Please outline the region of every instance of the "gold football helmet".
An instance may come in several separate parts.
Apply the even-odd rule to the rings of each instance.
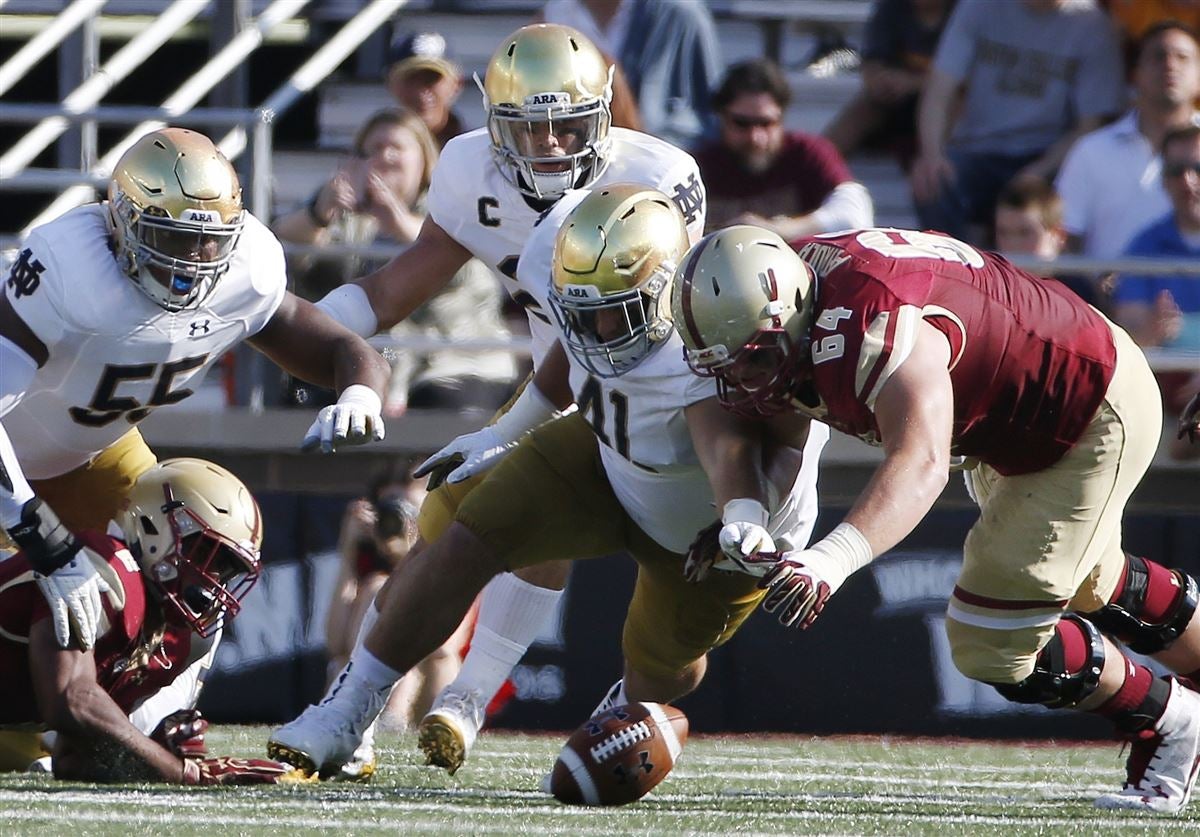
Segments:
[[[535,24],[521,28],[505,39],[490,60],[482,85],[494,157],[501,172],[522,193],[537,200],[558,199],[566,189],[586,187],[603,173],[611,141],[611,72],[600,52],[584,35],[569,27],[551,24]]]
[[[205,135],[179,128],[165,128],[150,133],[138,140],[117,162],[109,187],[109,212],[119,265],[148,297],[168,311],[177,311],[199,304],[212,290],[221,276],[228,270],[244,223],[241,188],[236,172],[220,150]]]
[[[591,192],[565,218],[556,238],[549,303],[564,333],[564,344],[586,369],[601,377],[620,376],[644,360],[671,332],[666,292],[673,269],[686,250],[689,240],[683,214],[669,197],[648,187],[629,183],[608,185]]]
[[[139,476],[118,519],[127,544],[155,597],[161,602],[168,622],[189,627],[202,636],[209,636],[239,611],[241,600],[259,578],[262,519],[258,504],[243,483],[226,469],[201,459],[179,458],[165,460]]]
[[[687,252],[674,274],[670,296],[670,315],[685,344],[685,355],[692,370],[701,376],[717,376],[719,398],[727,407],[744,415],[771,415],[785,408],[801,377],[802,357],[807,351],[816,281],[810,267],[776,233],[752,226],[734,226],[707,235]]]

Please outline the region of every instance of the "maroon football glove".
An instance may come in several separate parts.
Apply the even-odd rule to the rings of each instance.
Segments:
[[[277,783],[283,775],[290,772],[290,768],[282,763],[265,759],[252,758],[217,757],[200,760],[184,760],[184,784],[193,785],[252,785]]]
[[[778,619],[785,627],[799,627],[802,631],[811,626],[819,616],[832,593],[828,583],[809,567],[794,561],[783,561],[759,581],[759,587],[768,591],[763,601],[763,610],[774,613],[778,610]]]
[[[177,711],[163,718],[151,734],[150,738],[181,758],[204,758],[207,754],[204,736],[209,724],[196,709]]]
[[[693,583],[697,583],[704,580],[715,563],[723,557],[718,540],[718,535],[723,525],[721,521],[717,520],[698,532],[694,540],[689,546],[684,568],[684,575],[686,580]]]

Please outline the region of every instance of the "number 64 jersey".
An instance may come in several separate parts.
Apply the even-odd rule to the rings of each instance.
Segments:
[[[944,234],[880,228],[837,233],[806,239],[797,250],[817,277],[811,331],[812,382],[820,404],[806,406],[811,397],[796,399],[797,408],[873,445],[881,442],[874,412],[876,399],[883,386],[908,357],[923,321],[942,332],[951,348],[949,369],[954,401],[952,452],[977,458],[1004,475],[1028,473],[1053,465],[1080,437],[1103,400],[1116,363],[1112,325],[1061,283],[1024,272],[994,253],[981,252]]]
[[[13,310],[47,349],[48,355],[25,392],[0,403],[3,427],[11,438],[23,471],[29,479],[45,479],[63,474],[89,461],[156,409],[188,398],[211,364],[232,346],[262,329],[279,307],[287,288],[281,244],[264,225],[248,213],[231,265],[201,305],[174,313],[164,310],[143,294],[119,268],[110,246],[105,204],[93,204],[72,210],[32,231],[3,289]]]

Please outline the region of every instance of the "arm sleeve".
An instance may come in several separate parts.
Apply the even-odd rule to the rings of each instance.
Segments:
[[[846,229],[874,227],[873,205],[869,192],[860,182],[843,182],[835,187],[825,199],[817,210],[812,213],[813,220],[819,225],[819,231],[823,233]]]
[[[980,4],[974,0],[960,0],[951,14],[939,43],[934,62],[934,68],[960,82],[967,76],[975,57],[977,23]]]
[[[10,441],[1,424],[0,427],[0,524],[5,530],[20,523],[22,506],[35,496],[23,474]],[[37,369],[35,362],[22,350],[6,338],[0,337],[0,369],[4,370],[0,378],[0,417],[16,405],[33,380]]]

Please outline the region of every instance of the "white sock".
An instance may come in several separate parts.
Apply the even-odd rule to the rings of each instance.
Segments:
[[[354,648],[346,666],[332,684],[329,695],[333,694],[347,677],[362,683],[373,691],[392,686],[404,674],[388,666],[365,648],[365,639],[380,616],[377,604],[373,602],[364,615],[357,634]]]
[[[477,623],[468,654],[452,686],[457,689],[472,689],[490,701],[528,648],[541,632],[557,607],[563,591],[544,588],[530,584],[510,573],[504,573],[493,579],[483,590]]]
[[[380,617],[380,612],[376,602],[372,600],[372,603],[364,615],[356,636],[355,646],[355,650],[363,646],[367,636]]]
[[[346,678],[360,683],[367,688],[373,691],[389,689],[402,677],[403,673],[389,666],[380,660],[364,646],[360,645],[355,648],[343,673]],[[335,691],[337,686],[335,682]]]

